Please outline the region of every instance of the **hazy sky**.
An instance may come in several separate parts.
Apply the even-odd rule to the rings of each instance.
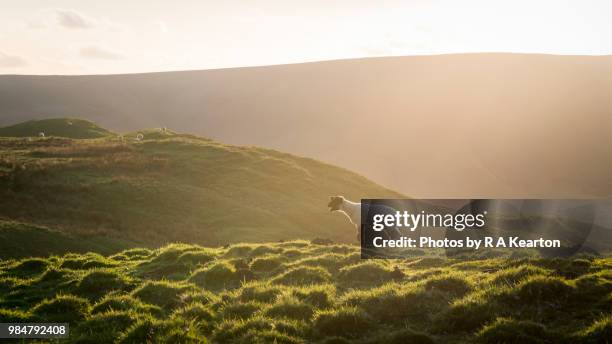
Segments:
[[[219,1],[195,0],[108,0],[100,1],[68,0],[0,0],[0,74],[73,74],[116,73],[215,68],[274,64],[357,57],[468,52],[529,52],[563,54],[612,54],[612,1],[515,0],[511,1],[478,0],[466,1],[453,0],[443,1],[408,0],[402,1],[349,0],[345,1],[325,0],[292,1],[288,0]]]

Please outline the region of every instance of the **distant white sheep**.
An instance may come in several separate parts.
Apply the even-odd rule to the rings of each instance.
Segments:
[[[39,132],[38,136],[41,137],[45,137],[45,133],[43,132]]]
[[[144,135],[140,133],[138,135],[137,133],[136,140],[136,141],[140,141],[144,139]]]

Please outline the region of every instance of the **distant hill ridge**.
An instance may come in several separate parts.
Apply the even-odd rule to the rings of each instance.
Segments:
[[[81,139],[106,137],[114,134],[110,131],[101,127],[96,124],[86,120],[70,118],[53,118],[55,119],[32,120],[5,127],[0,128],[0,136],[9,137],[36,137],[41,135],[46,136],[54,136]]]

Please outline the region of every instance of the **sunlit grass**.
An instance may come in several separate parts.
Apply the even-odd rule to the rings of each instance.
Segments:
[[[468,342],[501,342],[532,341],[537,338],[553,341],[598,343],[609,337],[612,284],[611,262],[609,258],[545,259],[532,258],[525,260],[500,259],[469,261],[457,261],[432,257],[394,261],[362,261],[356,258],[358,247],[322,246],[299,241],[267,244],[241,244],[223,248],[207,248],[195,245],[173,244],[155,250],[129,249],[110,256],[94,254],[79,254],[7,261],[0,264],[0,322],[55,321],[70,321],[74,340],[96,342],[144,342],[148,341],[219,342],[336,343],[360,341],[366,343],[384,342],[399,343],[408,338],[417,343]],[[298,252],[287,256],[282,253],[289,250]]]

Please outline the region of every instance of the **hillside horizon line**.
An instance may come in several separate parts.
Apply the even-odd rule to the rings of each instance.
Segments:
[[[612,53],[606,54],[566,54],[544,53],[514,52],[503,52],[491,51],[489,52],[477,52],[443,53],[420,54],[408,55],[395,55],[373,56],[357,57],[337,58],[317,60],[311,60],[296,62],[269,64],[261,64],[221,67],[190,69],[177,69],[141,72],[110,73],[70,74],[32,74],[0,73],[0,77],[7,76],[25,77],[29,76],[38,77],[43,77],[47,76],[52,77],[84,77],[134,75],[143,75],[173,73],[181,73],[231,70],[257,68],[265,68],[312,64],[372,60],[400,59],[419,58],[430,58],[460,56],[531,56],[553,57],[570,58],[608,58],[612,57]]]

